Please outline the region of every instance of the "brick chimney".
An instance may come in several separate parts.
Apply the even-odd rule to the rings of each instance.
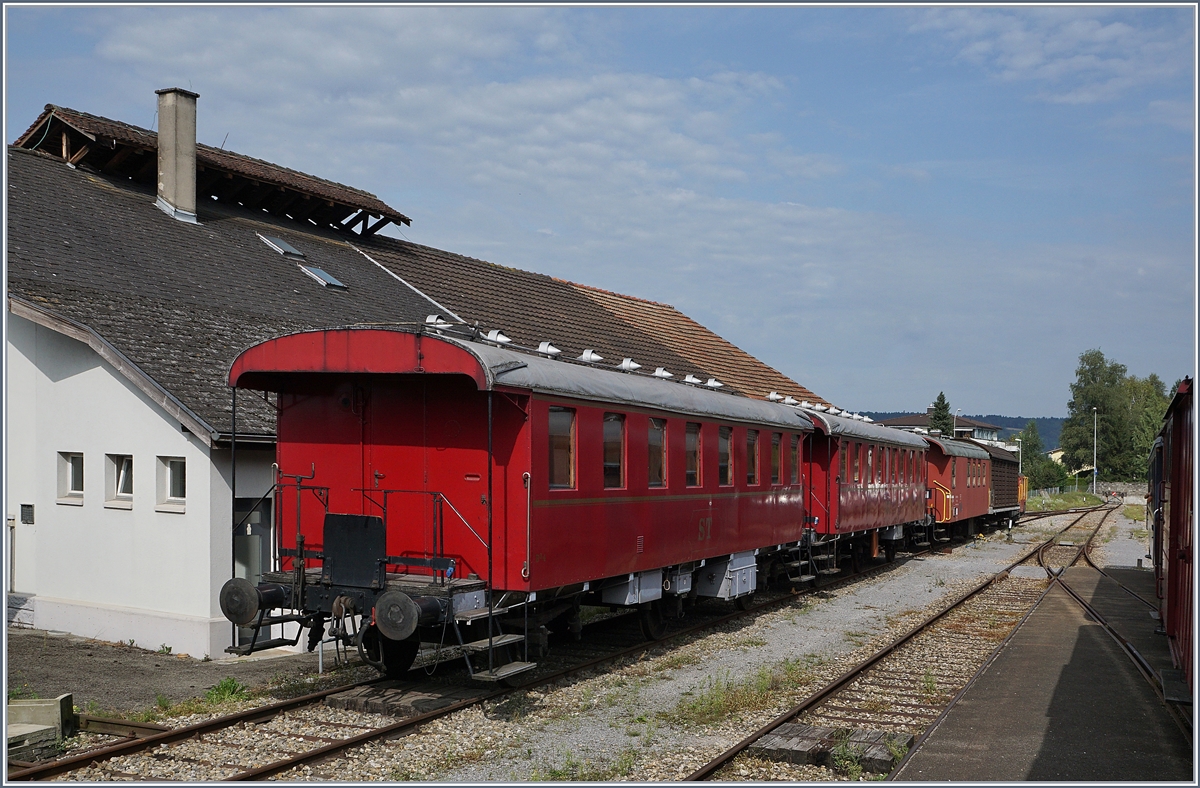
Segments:
[[[196,223],[196,104],[198,94],[176,87],[156,91],[158,98],[158,171],[156,205],[169,215],[180,221]]]

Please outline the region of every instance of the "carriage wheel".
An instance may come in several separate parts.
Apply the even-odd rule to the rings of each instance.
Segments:
[[[895,540],[884,540],[884,549],[885,559],[887,563],[892,563],[895,559],[897,549]]]
[[[755,604],[755,594],[751,593],[735,598],[735,606],[742,611],[747,611]]]
[[[657,641],[663,639],[667,632],[667,624],[663,612],[661,599],[639,605],[639,622],[642,633],[647,640]]]
[[[415,660],[420,646],[420,641],[416,634],[400,642],[384,637],[374,625],[370,625],[359,634],[359,651],[364,660],[389,678],[400,678],[407,672]]]

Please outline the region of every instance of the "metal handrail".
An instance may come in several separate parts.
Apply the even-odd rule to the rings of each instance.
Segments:
[[[531,501],[531,473],[525,472],[522,477],[526,490],[526,559],[521,572],[522,579],[528,580],[530,576],[531,562],[531,514],[532,510]]]

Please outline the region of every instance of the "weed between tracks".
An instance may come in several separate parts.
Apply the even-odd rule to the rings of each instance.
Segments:
[[[638,751],[632,748],[627,748],[619,754],[613,763],[595,763],[589,759],[579,760],[572,754],[568,753],[562,766],[548,766],[545,770],[535,769],[530,777],[531,781],[607,781],[619,777],[625,777],[631,772],[638,759]]]
[[[744,680],[732,680],[728,674],[722,677],[707,679],[698,690],[681,699],[673,710],[663,715],[669,721],[686,724],[708,725],[722,720],[735,713],[758,711],[773,707],[779,703],[778,693],[802,688],[815,680],[814,670],[823,660],[814,656],[801,659],[784,661],[775,666],[764,666],[758,669],[753,676]]]

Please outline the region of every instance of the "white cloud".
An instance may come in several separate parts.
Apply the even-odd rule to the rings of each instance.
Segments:
[[[957,58],[981,67],[1001,80],[1041,85],[1035,97],[1051,103],[1086,104],[1118,99],[1137,87],[1159,83],[1184,73],[1191,62],[1192,39],[1191,26],[1174,24],[1152,25],[1149,19],[1115,9],[1080,7],[1072,8],[1026,8],[1022,9],[940,8],[926,10],[909,32],[937,32],[958,47]],[[1132,23],[1114,17],[1136,19]]]

